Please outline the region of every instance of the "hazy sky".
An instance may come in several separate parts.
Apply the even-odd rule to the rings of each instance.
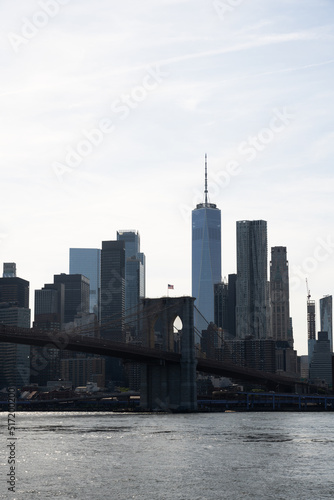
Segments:
[[[30,281],[32,307],[34,290],[53,280],[53,274],[69,271],[69,247],[101,248],[101,241],[116,239],[117,229],[138,229],[141,235],[141,250],[147,255],[147,297],[165,296],[168,283],[175,285],[174,295],[191,295],[191,209],[204,198],[204,153],[208,155],[209,199],[222,210],[223,276],[236,272],[236,220],[265,219],[268,223],[268,261],[271,246],[286,246],[289,260],[295,345],[299,354],[306,354],[307,339],[305,277],[317,306],[317,330],[320,326],[318,302],[323,295],[334,293],[333,168],[333,131],[334,5],[333,0],[150,0],[117,2],[110,0],[1,0],[1,175],[0,262],[16,262],[19,276]]]

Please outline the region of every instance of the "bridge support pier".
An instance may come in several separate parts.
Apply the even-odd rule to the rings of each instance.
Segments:
[[[173,322],[178,315],[181,319],[183,326],[180,336],[180,346],[181,362],[177,364],[162,361],[158,364],[148,364],[142,366],[141,381],[141,407],[146,410],[153,411],[197,412],[196,362],[194,341],[193,306],[194,299],[190,297],[145,299],[142,305],[144,312],[143,316],[148,317],[143,331],[147,334],[143,341],[144,345],[154,347],[155,338],[154,333],[154,325],[158,319],[162,320],[163,342],[163,350],[170,350],[174,343]]]

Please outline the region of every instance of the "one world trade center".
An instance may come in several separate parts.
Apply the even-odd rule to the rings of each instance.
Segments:
[[[202,330],[206,330],[209,323],[214,321],[214,284],[221,281],[221,212],[216,205],[208,202],[207,165],[207,157],[205,154],[205,179],[204,202],[196,205],[196,208],[192,212],[192,296],[196,299],[195,304],[196,308],[194,317],[195,323],[195,332],[200,335]]]

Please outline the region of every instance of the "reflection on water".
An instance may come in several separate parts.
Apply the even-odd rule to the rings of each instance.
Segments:
[[[314,500],[334,498],[334,487],[332,469],[333,415],[326,413],[235,413],[172,415],[119,414],[105,413],[44,413],[18,413],[17,418],[19,477],[17,484],[18,497],[26,500],[55,498],[88,500],[110,498],[120,500],[204,500],[218,499],[235,500],[244,499],[267,500]],[[1,468],[4,480],[6,473],[6,458],[1,454]],[[6,498],[6,487],[3,485],[0,498]]]
[[[248,435],[244,437],[244,441],[247,442],[247,441],[252,442],[269,442],[267,443],[276,442],[281,442],[292,441],[293,439],[291,436],[287,435],[270,434],[266,433],[262,433],[260,434],[252,435]]]

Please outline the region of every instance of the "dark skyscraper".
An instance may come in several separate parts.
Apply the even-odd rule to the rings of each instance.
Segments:
[[[287,255],[286,247],[279,247],[271,247],[270,278],[270,292],[271,314],[271,320],[272,338],[276,341],[288,341],[291,346],[293,346],[292,332],[290,326],[289,288],[289,279]]]
[[[63,328],[64,320],[65,292],[65,287],[64,283],[58,283],[54,284],[46,284],[41,290],[35,290],[35,313],[33,326],[38,329],[50,332],[50,341],[52,341],[52,336],[54,332],[59,331]],[[61,377],[60,370],[60,360],[65,351],[60,351],[56,349],[49,348],[46,355],[45,349],[41,347],[32,346],[30,360],[31,377],[30,382],[43,386],[47,385],[47,381],[57,380]]]
[[[320,299],[320,316],[321,332],[328,332],[328,339],[330,343],[330,351],[333,352],[333,348],[332,327],[332,295],[328,295]]]
[[[267,338],[269,331],[269,292],[267,278],[267,221],[259,220],[253,221],[237,221],[237,270],[236,293],[236,329],[237,337],[241,339],[251,336],[255,339],[262,339]]]
[[[224,339],[230,339],[234,338],[236,334],[235,321],[236,293],[236,274],[230,274],[228,277],[228,283],[221,282],[214,285],[214,290],[215,294],[214,298],[215,302],[215,325],[223,330]]]
[[[54,275],[54,284],[63,283],[65,288],[64,323],[73,322],[76,315],[81,313],[88,314],[89,312],[89,291],[90,287],[88,278],[80,274],[67,274],[63,273],[59,275]]]
[[[103,241],[101,255],[101,291],[100,314],[102,330],[101,331],[101,337],[122,340],[124,328],[125,296],[125,241]]]
[[[64,283],[58,283],[54,284],[46,284],[41,290],[35,290],[35,306],[34,327],[41,329],[46,329],[61,330],[63,326],[64,320],[65,296],[65,287]]]
[[[18,277],[5,277],[0,279],[0,302],[9,302],[13,303],[15,302],[18,307],[29,308],[29,282],[25,280]]]
[[[131,315],[132,319],[131,323],[133,323],[133,315],[135,315],[141,299],[145,298],[145,257],[144,253],[140,253],[140,236],[138,231],[131,231],[117,231],[117,241],[124,241],[125,245],[125,315]],[[138,334],[138,324],[136,330]]]
[[[101,255],[101,292],[100,307],[101,337],[116,341],[125,341],[124,323],[125,303],[125,241],[103,241]],[[116,385],[124,385],[126,381],[125,371],[121,360],[117,358],[109,358],[106,358],[106,384],[113,387]]]
[[[6,325],[26,328],[30,328],[29,289],[29,282],[16,276],[16,263],[4,264],[4,273],[7,277],[0,278],[0,323]],[[30,346],[7,343],[0,343],[0,388],[11,386],[21,387],[29,383],[30,373],[29,366]]]
[[[221,212],[215,204],[209,203],[208,198],[207,175],[207,163],[205,154],[205,189],[204,191],[205,199],[204,203],[199,203],[192,212],[192,295],[196,298],[195,305],[200,312],[199,315],[195,310],[195,329],[200,332],[206,329],[208,324],[214,321],[214,284],[221,281]]]

